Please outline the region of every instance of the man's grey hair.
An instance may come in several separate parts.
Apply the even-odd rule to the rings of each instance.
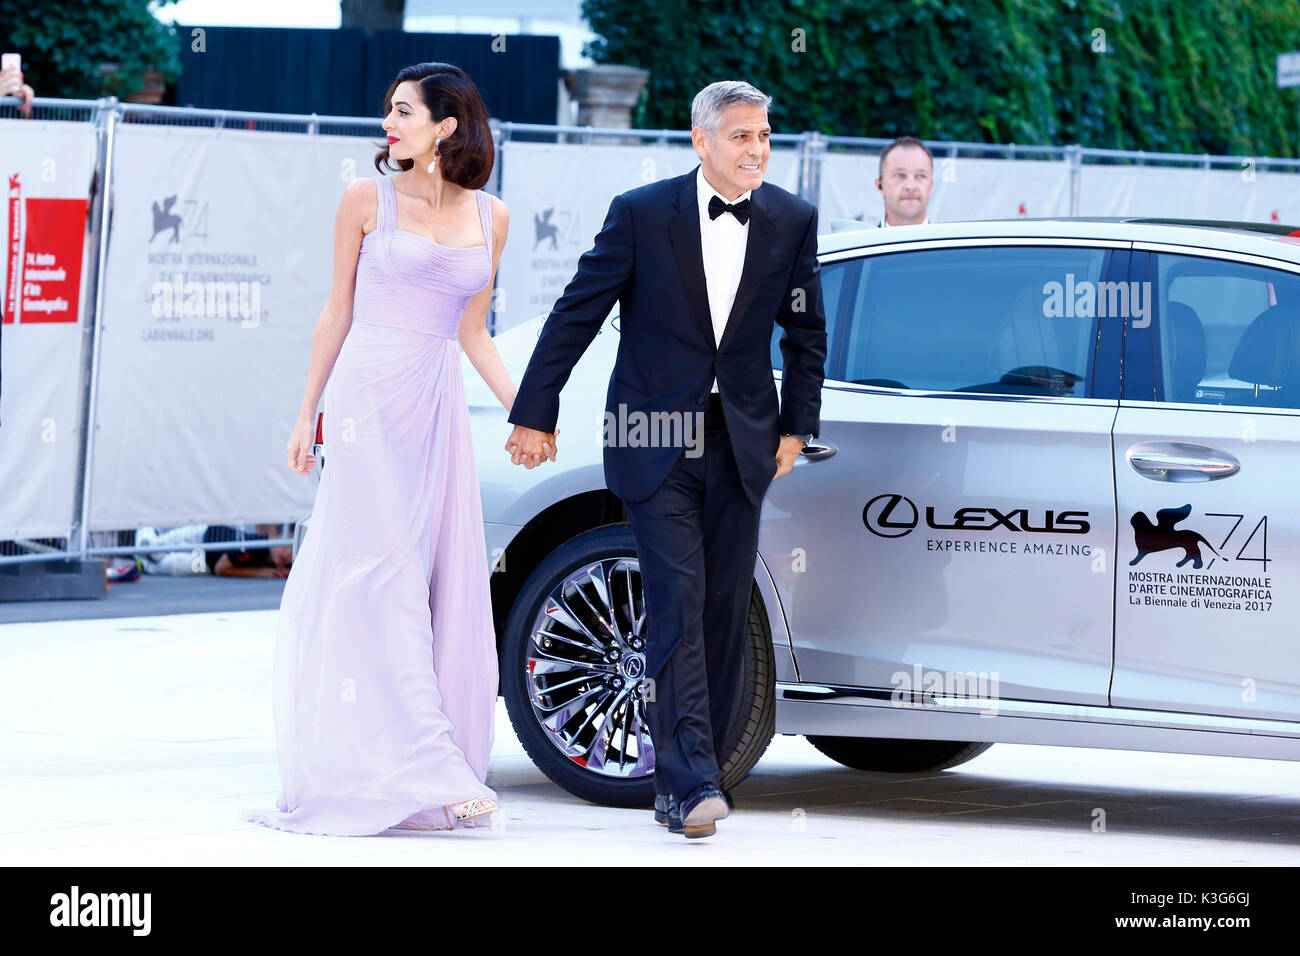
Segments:
[[[717,133],[723,111],[732,105],[743,104],[755,105],[767,110],[773,99],[745,81],[719,81],[710,84],[698,92],[693,100],[691,110],[691,125],[704,128],[711,136]]]

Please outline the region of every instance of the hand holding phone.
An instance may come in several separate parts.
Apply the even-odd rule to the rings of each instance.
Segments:
[[[21,55],[17,53],[6,52],[0,55],[0,74],[5,74],[0,81],[0,95],[20,95],[22,90],[21,63]]]

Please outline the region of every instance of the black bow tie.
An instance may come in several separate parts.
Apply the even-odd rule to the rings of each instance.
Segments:
[[[739,222],[743,225],[747,222],[750,216],[750,198],[746,198],[733,204],[726,203],[719,196],[715,195],[710,198],[708,206],[709,217],[712,221],[725,212],[731,212]]]

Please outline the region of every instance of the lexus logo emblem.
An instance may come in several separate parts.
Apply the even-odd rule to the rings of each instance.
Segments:
[[[902,537],[914,529],[919,521],[919,513],[914,503],[910,499],[898,494],[890,493],[876,496],[865,505],[863,511],[863,521],[868,530],[881,537],[888,538]]]

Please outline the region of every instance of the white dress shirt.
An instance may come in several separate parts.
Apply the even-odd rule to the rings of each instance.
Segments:
[[[883,213],[878,226],[879,228],[891,227],[891,224],[887,223],[886,219]],[[927,215],[921,224],[930,224],[930,221]]]
[[[742,273],[749,229],[749,221],[742,225],[732,213],[724,212],[715,219],[710,219],[708,209],[710,199],[716,194],[723,202],[734,204],[751,197],[752,190],[747,190],[733,200],[728,200],[715,190],[704,178],[702,164],[697,170],[697,190],[702,254],[711,319],[716,343],[720,343],[731,310]],[[719,392],[716,376],[711,387],[711,392]]]

